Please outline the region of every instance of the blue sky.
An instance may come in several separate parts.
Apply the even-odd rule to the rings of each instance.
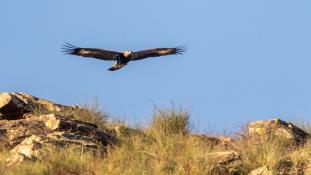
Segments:
[[[112,115],[126,120],[132,123],[142,122],[150,120],[155,104],[161,107],[170,107],[172,102],[177,106],[182,106],[192,113],[191,119],[196,128],[201,130],[235,128],[242,122],[279,117],[284,119],[299,120],[310,120],[311,116],[311,31],[311,1],[271,0],[250,1],[246,0],[231,1],[227,0],[199,0],[195,1],[177,0],[169,0],[146,1],[141,0],[123,1],[119,0],[93,1],[72,0],[38,1],[30,0],[26,1],[4,0],[0,7],[0,34],[1,68],[0,91],[11,91],[25,92],[63,104],[80,104],[84,102],[91,102],[93,98],[97,97],[103,109]],[[60,48],[65,41],[81,47],[96,47],[114,50],[137,50],[156,47],[173,47],[183,44],[187,46],[188,52],[181,56],[172,56],[150,59],[131,63],[120,71],[112,72],[106,71],[113,63],[79,57],[64,55]]]

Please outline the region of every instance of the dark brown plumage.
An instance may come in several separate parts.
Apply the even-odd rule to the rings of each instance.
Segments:
[[[129,51],[119,52],[100,49],[94,48],[80,48],[75,46],[68,43],[66,43],[63,47],[63,51],[67,54],[81,56],[86,57],[90,57],[102,60],[111,61],[116,61],[116,63],[110,68],[107,70],[113,71],[117,70],[123,67],[130,61],[134,61],[144,59],[150,57],[157,57],[161,56],[170,55],[181,54],[187,50],[183,47],[167,48],[161,48],[149,49],[135,52]]]

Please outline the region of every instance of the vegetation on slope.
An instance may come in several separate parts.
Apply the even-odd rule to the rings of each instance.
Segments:
[[[220,151],[224,148],[212,147],[203,140],[191,133],[189,120],[190,114],[180,109],[159,110],[155,111],[152,121],[148,127],[135,129],[126,127],[123,123],[114,124],[107,122],[107,114],[99,111],[96,105],[91,107],[69,111],[61,111],[74,118],[96,124],[104,130],[109,130],[113,127],[118,127],[116,131],[120,138],[121,144],[115,147],[109,147],[105,155],[95,153],[85,152],[81,149],[73,148],[50,150],[42,160],[38,161],[29,161],[9,168],[5,167],[5,161],[9,154],[6,150],[2,149],[0,153],[0,173],[4,172],[9,175],[51,175],[90,175],[113,174],[217,174],[217,165],[211,157],[212,153],[216,151]],[[233,148],[241,157],[241,166],[231,174],[247,174],[252,170],[262,166],[266,166],[271,170],[275,169],[277,162],[289,152],[289,143],[283,140],[262,137],[259,141],[255,142],[243,133],[239,133],[235,137],[240,138],[233,142]],[[311,161],[306,154],[311,153],[311,142],[308,142],[304,147],[300,147],[297,153],[291,155],[295,163],[298,164],[306,160]],[[39,109],[37,113],[44,114]]]

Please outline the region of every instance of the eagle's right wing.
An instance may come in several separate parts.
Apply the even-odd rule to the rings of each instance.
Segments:
[[[139,60],[144,59],[150,57],[157,57],[161,56],[170,55],[181,54],[186,51],[186,48],[183,46],[178,46],[180,47],[170,48],[157,48],[144,50],[138,51],[133,53],[133,57],[130,59],[134,61],[136,60]]]
[[[80,48],[72,45],[68,43],[66,43],[62,48],[64,53],[72,55],[76,55],[86,57],[90,57],[102,60],[113,61],[115,61],[117,58],[121,53],[119,52],[105,50],[101,49],[93,48]]]

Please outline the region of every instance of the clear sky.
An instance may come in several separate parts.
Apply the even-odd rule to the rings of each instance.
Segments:
[[[233,128],[242,122],[279,117],[285,119],[310,120],[311,114],[311,0],[259,0],[255,1],[245,0],[149,0],[104,0],[84,1],[80,0],[28,1],[2,0],[0,7],[0,55],[0,91],[11,91],[25,92],[63,104],[80,104],[84,102],[91,102],[94,97],[98,98],[102,108],[112,115],[122,118],[132,123],[141,122],[151,119],[154,104],[164,107],[170,107],[173,101],[176,106],[182,106],[192,113],[191,122],[200,130]],[[188,52],[183,55],[154,58],[131,63],[119,71],[111,72],[106,70],[114,63],[62,54],[60,47],[65,42],[84,47],[95,47],[113,50],[137,50],[156,47],[174,47],[182,44],[187,46]]]

